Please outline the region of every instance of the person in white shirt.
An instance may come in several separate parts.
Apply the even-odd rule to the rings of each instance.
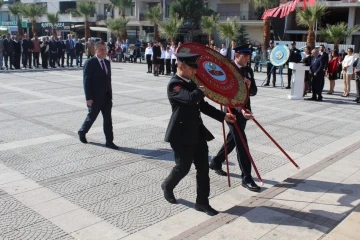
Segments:
[[[152,47],[151,43],[148,43],[148,47],[145,50],[145,56],[148,68],[148,69],[147,73],[152,73],[152,53],[153,55]]]
[[[172,49],[171,51],[170,46],[167,46],[166,50],[165,51],[165,59],[166,71],[166,75],[170,75],[171,73],[171,61]]]
[[[348,48],[347,53],[348,51],[348,55],[345,58],[342,63],[343,72],[344,88],[344,92],[343,97],[348,97],[350,92],[351,81],[354,72],[353,65],[355,59],[353,55],[353,48]]]
[[[161,45],[161,50],[160,65],[159,74],[164,75],[165,69],[165,52],[166,52],[164,47],[165,46]]]
[[[220,51],[220,54],[226,57],[227,53],[227,50],[225,45],[223,42],[222,47]]]

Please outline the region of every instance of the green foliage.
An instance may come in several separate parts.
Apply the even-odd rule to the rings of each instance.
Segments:
[[[159,4],[151,8],[149,8],[144,12],[146,20],[151,22],[153,24],[159,24],[159,23],[162,19],[162,12],[161,5]]]
[[[191,25],[191,28],[196,28],[200,26],[201,19],[201,15],[202,16],[211,14],[212,11],[208,9],[204,6],[204,4],[203,0],[178,0],[173,2],[170,6],[170,14],[173,15],[174,13],[178,13],[179,17],[183,18],[185,23]]]
[[[110,0],[111,9],[112,8],[118,8],[119,10],[120,16],[123,18],[125,18],[125,12],[126,8],[127,8],[131,7],[132,3],[132,0]]]
[[[47,8],[44,5],[40,4],[23,4],[20,10],[24,18],[29,18],[33,21],[34,21],[43,15],[47,12]]]
[[[249,35],[246,30],[246,26],[245,26],[241,24],[240,24],[237,34],[235,38],[236,41],[238,46],[239,45],[240,45],[248,43],[250,39],[248,37]]]
[[[307,7],[304,9],[297,9],[296,18],[296,20],[298,25],[306,27],[313,30],[316,23],[316,21],[320,20],[323,16],[327,14],[327,6],[324,4],[320,4],[316,3],[315,5]]]
[[[56,25],[59,21],[59,12],[55,13],[56,14],[52,13],[47,13],[48,22],[52,24],[52,32],[54,33],[52,33],[55,37],[56,35]]]
[[[252,2],[255,8],[259,8],[270,9],[275,7],[279,5],[279,0],[252,0]]]
[[[120,38],[121,37],[121,33],[125,30],[126,30],[127,25],[130,20],[129,18],[127,19],[125,19],[120,17],[118,18],[112,19],[108,19],[106,22],[107,28],[118,37]]]
[[[184,19],[182,18],[180,18],[179,14],[175,13],[170,16],[170,18],[165,22],[160,22],[159,25],[159,32],[161,37],[168,39],[175,40],[179,32],[179,30],[183,24]]]
[[[344,22],[340,22],[334,25],[327,24],[326,26],[327,27],[320,30],[320,35],[322,39],[330,43],[334,43],[337,44],[344,40],[355,33],[360,30],[360,26],[357,25],[353,27],[348,29],[348,25]]]
[[[0,0],[0,8],[1,8],[4,2],[2,1],[4,0]]]
[[[238,34],[239,28],[240,30],[240,25],[237,21],[236,16],[232,21],[226,22],[218,25],[218,30],[221,38],[223,39],[227,39],[231,40],[235,38]]]
[[[19,18],[22,14],[21,8],[22,10],[23,6],[23,3],[19,2],[16,2],[16,3],[9,5],[8,6],[9,12],[10,10],[11,15],[15,16]]]
[[[218,14],[216,15],[206,16],[202,16],[201,19],[201,24],[202,30],[205,34],[210,35],[212,34],[215,29],[216,31],[219,21],[220,15]]]

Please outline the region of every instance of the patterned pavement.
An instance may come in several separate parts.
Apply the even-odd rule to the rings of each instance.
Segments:
[[[102,130],[102,119],[100,115],[87,136],[89,144],[85,145],[79,142],[76,133],[87,113],[82,86],[82,70],[76,70],[0,73],[0,177],[0,239],[88,239],[75,234],[85,226],[72,229],[62,225],[61,216],[73,211],[83,211],[98,221],[103,221],[106,227],[118,230],[123,236],[101,238],[104,239],[118,239],[137,232],[193,207],[196,193],[194,168],[175,190],[176,197],[182,200],[183,204],[170,205],[163,199],[160,184],[174,165],[171,149],[163,140],[171,110],[167,99],[166,88],[169,78],[165,76],[155,77],[147,73],[145,64],[122,64],[114,63],[112,76],[114,96],[113,119],[115,143],[121,147],[120,152],[104,148],[104,136]],[[278,88],[259,88],[258,95],[252,99],[253,111],[257,119],[264,127],[295,160],[314,151],[360,130],[360,118],[359,105],[353,103],[351,98],[340,98],[342,82],[338,80],[337,85],[338,95],[324,98],[323,103],[287,100],[288,90]],[[246,130],[252,154],[262,175],[273,171],[289,162],[254,123],[249,122]],[[228,189],[226,180],[211,172],[211,198],[238,187],[240,171],[233,152],[230,156],[230,167],[232,186]],[[217,138],[209,143],[210,156],[216,154],[222,142],[221,124],[203,115],[205,124]],[[42,212],[41,205],[53,200],[64,201],[73,207],[60,213]],[[263,73],[256,73],[257,84],[260,85],[265,77]],[[53,207],[61,209],[61,204]],[[19,190],[15,187],[18,182]]]

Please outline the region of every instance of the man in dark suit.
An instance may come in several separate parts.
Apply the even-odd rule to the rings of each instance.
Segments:
[[[301,55],[300,50],[296,48],[296,43],[294,40],[291,44],[290,53],[288,63],[291,62],[299,63],[302,59]],[[289,68],[288,69],[288,87],[287,85],[286,89],[291,89],[291,84],[292,72],[293,70]]]
[[[73,67],[73,61],[75,54],[75,45],[71,34],[68,34],[68,39],[66,41],[66,45],[67,61],[67,67]],[[70,61],[70,66],[69,63],[69,59]]]
[[[83,78],[86,101],[89,112],[83,124],[78,132],[81,143],[87,143],[86,134],[89,130],[100,112],[101,110],[104,120],[104,131],[106,139],[106,146],[113,149],[119,149],[113,142],[114,137],[113,132],[111,112],[112,106],[112,97],[111,74],[110,62],[105,59],[107,55],[106,46],[104,42],[97,42],[95,47],[96,49],[95,56],[87,60],[84,65],[83,72]]]
[[[50,60],[50,64],[51,68],[56,68],[55,64],[57,60],[58,48],[58,46],[57,41],[56,41],[54,36],[51,36],[51,41],[49,43]]]
[[[313,49],[312,52],[312,56],[310,68],[309,74],[310,73],[312,77],[312,97],[307,99],[308,100],[318,101],[322,101],[322,92],[324,85],[324,74],[325,76],[324,67],[324,61],[319,53],[318,49]]]
[[[260,191],[260,187],[256,185],[251,175],[251,162],[248,156],[245,148],[248,148],[248,146],[244,146],[239,135],[236,130],[234,124],[228,123],[229,128],[230,130],[227,136],[226,146],[228,155],[236,146],[237,152],[237,158],[240,168],[242,172],[242,186],[250,190],[256,192]],[[254,75],[251,67],[247,67],[247,63],[252,53],[252,49],[247,44],[235,48],[235,59],[234,63],[240,70],[244,78],[245,83],[249,86],[249,95],[254,97],[257,93],[257,87],[254,79]],[[247,137],[246,139],[245,129],[247,120],[254,118],[251,112],[250,97],[246,104],[244,109],[240,108],[231,108],[232,113],[236,114],[236,120],[242,135],[247,144]],[[225,146],[223,145],[216,156],[211,160],[210,167],[212,169],[218,174],[222,176],[227,176],[226,172],[222,170],[222,164],[225,160]],[[225,113],[227,110],[225,107]]]
[[[61,36],[58,37],[57,46],[58,51],[57,56],[57,62],[59,68],[61,66],[63,69],[64,67],[64,62],[66,46],[65,42],[62,40]]]
[[[199,54],[192,54],[180,53],[176,55],[178,62],[177,74],[172,77],[168,85],[167,90],[168,97],[172,108],[172,113],[165,137],[165,141],[169,142],[174,152],[176,166],[173,169],[169,175],[161,185],[165,198],[169,203],[176,204],[177,202],[173,193],[173,190],[177,185],[188,173],[193,162],[197,171],[196,177],[197,181],[197,195],[195,209],[206,213],[211,216],[216,215],[218,212],[209,205],[210,184],[209,173],[208,150],[207,142],[215,138],[205,126],[201,118],[201,112],[221,122],[224,120],[234,122],[236,117],[228,113],[224,113],[204,101],[204,93],[203,87],[199,87],[191,80],[194,76],[198,67],[196,60],[201,56]]]
[[[4,47],[4,58],[5,66],[7,70],[9,69],[8,65],[8,61],[9,61],[10,69],[13,70],[14,70],[13,66],[15,66],[14,63],[14,42],[11,38],[9,32],[7,35],[6,33],[6,38],[3,43]]]
[[[22,58],[23,67],[26,68],[28,62],[29,66],[29,69],[32,69],[31,62],[32,64],[32,56],[33,44],[31,40],[29,38],[28,40],[28,35],[25,33],[23,37],[22,44],[23,51]]]
[[[233,49],[234,48],[236,47],[236,41],[234,40],[231,41],[231,46],[229,46],[227,50],[227,54],[226,57],[231,61],[233,61],[235,58],[234,52],[235,53]]]

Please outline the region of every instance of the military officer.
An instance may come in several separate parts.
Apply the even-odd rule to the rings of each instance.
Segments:
[[[260,191],[260,187],[255,183],[251,175],[251,162],[248,156],[246,149],[249,146],[244,146],[239,135],[233,123],[228,123],[229,128],[230,130],[227,136],[226,146],[228,155],[236,146],[237,152],[237,158],[240,168],[242,172],[242,186],[248,189],[248,190],[257,192]],[[246,65],[252,53],[252,49],[247,45],[243,45],[235,48],[235,59],[234,64],[239,68],[243,75],[245,83],[249,86],[249,95],[254,97],[257,93],[257,87],[254,78],[253,70]],[[232,108],[231,110],[236,116],[236,120],[242,135],[247,145],[247,139],[245,133],[246,121],[253,118],[253,114],[251,112],[250,97],[247,103],[246,103],[244,108]],[[222,164],[225,160],[225,150],[224,144],[216,156],[211,160],[210,167],[212,169],[218,174],[222,176],[227,176],[227,173],[221,169]],[[225,107],[225,113],[227,110]]]
[[[211,216],[216,215],[218,212],[209,205],[210,182],[209,175],[208,148],[207,142],[215,138],[213,136],[203,123],[201,116],[201,112],[221,122],[225,120],[231,122],[235,122],[235,117],[231,114],[222,112],[204,101],[204,87],[199,87],[191,80],[194,76],[198,67],[197,60],[200,56],[196,54],[180,53],[176,54],[178,65],[177,72],[171,79],[168,85],[167,90],[168,97],[172,108],[172,113],[165,137],[165,141],[170,143],[171,147],[174,151],[175,162],[176,164],[169,175],[161,185],[166,200],[172,204],[176,204],[177,202],[173,192],[178,183],[187,175],[193,162],[197,171],[196,177],[197,183],[197,195],[195,209],[206,213]]]
[[[266,57],[267,55],[267,81],[265,85],[263,86],[269,86],[271,75],[272,73],[273,77],[273,87],[275,87],[276,83],[276,67],[272,65],[271,61],[270,63],[270,58],[271,52],[274,48],[274,42],[272,39],[269,43],[269,47],[270,46],[267,50]]]
[[[302,59],[301,55],[300,50],[296,48],[296,44],[294,40],[291,44],[289,60],[288,59],[288,63],[291,62],[299,63]],[[287,89],[291,89],[291,83],[292,73],[292,69],[288,68],[288,84],[286,88]],[[289,67],[289,64],[288,65]]]

